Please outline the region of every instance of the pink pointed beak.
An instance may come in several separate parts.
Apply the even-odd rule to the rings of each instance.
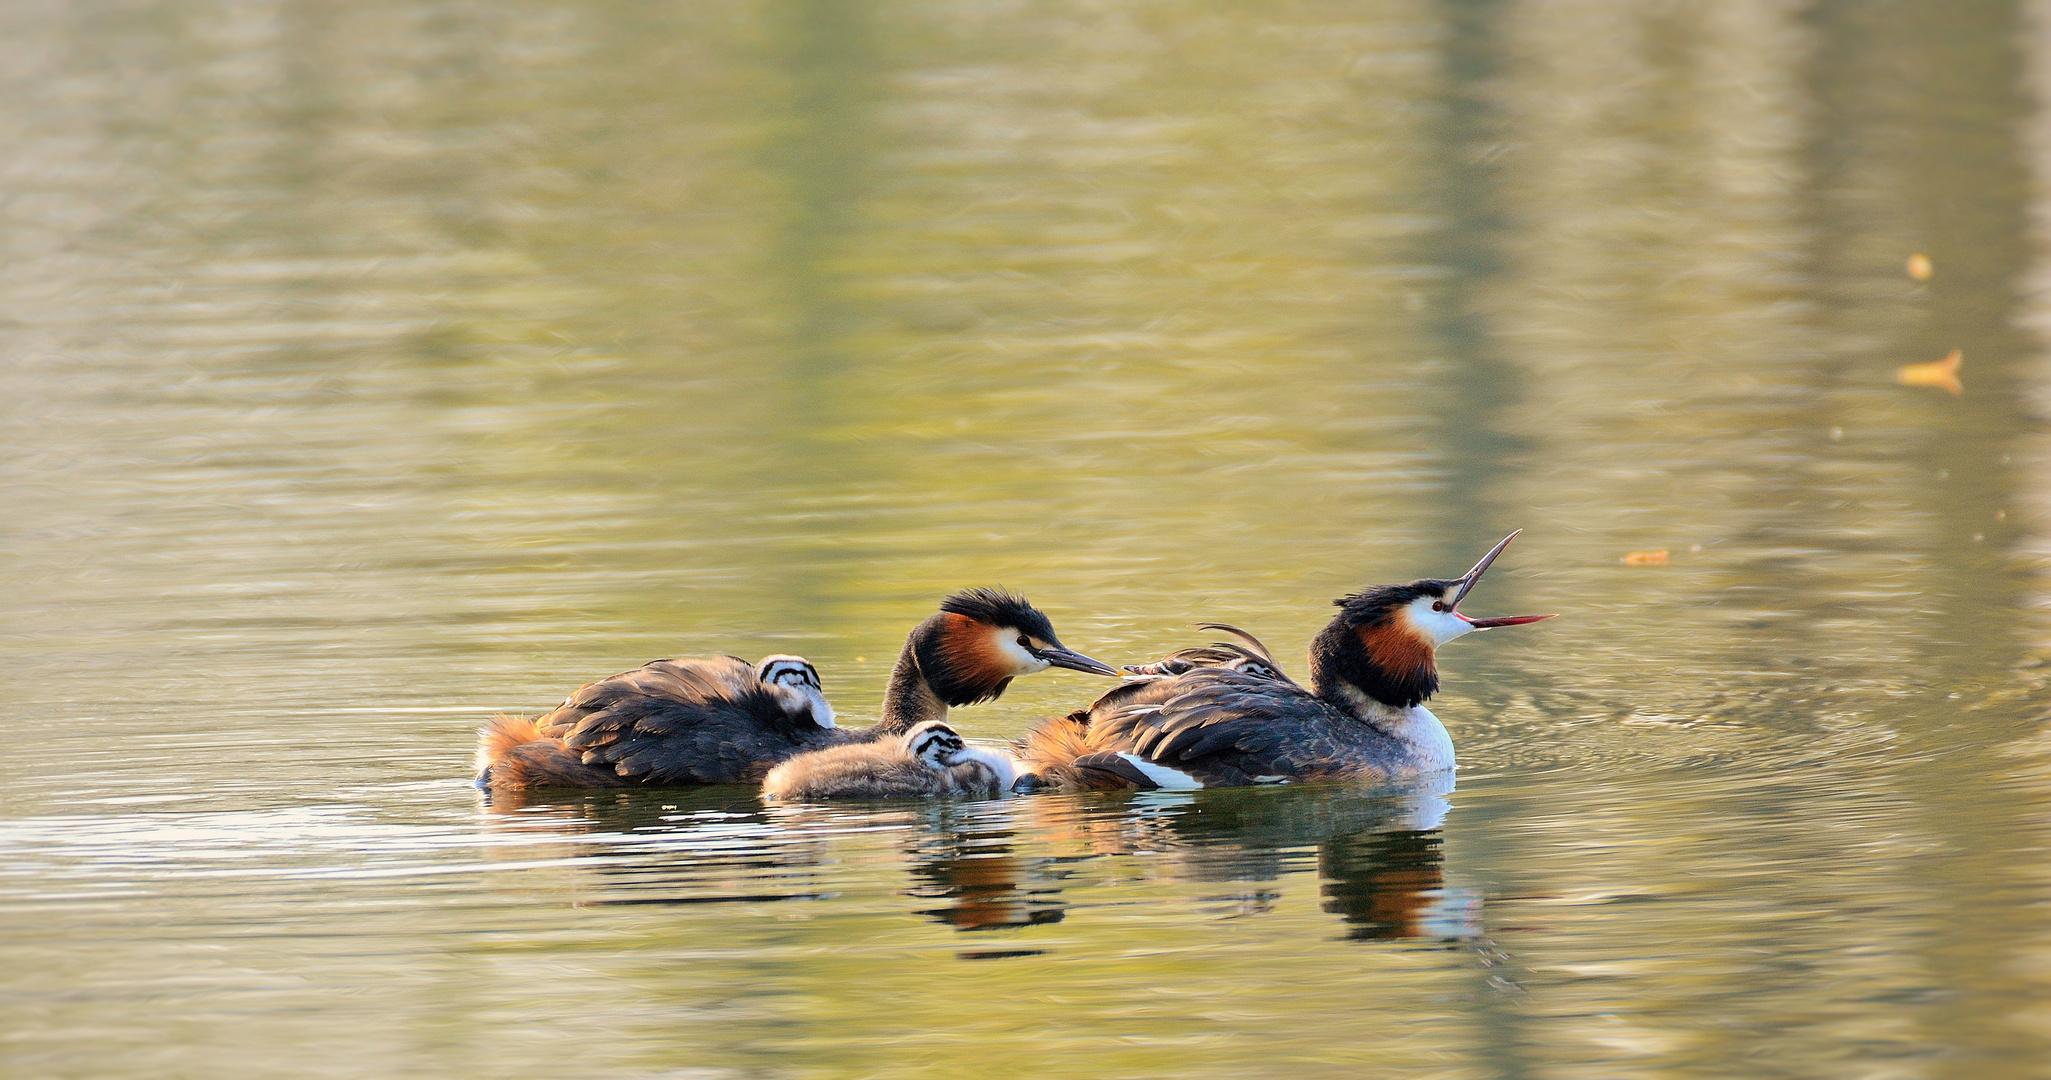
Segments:
[[[1508,545],[1521,533],[1520,529],[1514,531],[1491,548],[1460,581],[1460,587],[1446,610],[1476,630],[1533,623],[1557,617],[1553,614],[1497,617],[1476,619],[1457,612],[1457,605],[1471,590],[1486,570]]]
[[[1550,614],[1498,617],[1474,619],[1454,611],[1455,616],[1463,620],[1476,630],[1533,623],[1557,617],[1556,614]]]

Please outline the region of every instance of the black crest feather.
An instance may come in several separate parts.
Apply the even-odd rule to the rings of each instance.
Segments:
[[[1013,627],[1050,645],[1059,644],[1049,619],[1022,596],[997,587],[979,587],[960,591],[944,598],[939,610],[965,616],[988,625]]]
[[[1343,609],[1341,617],[1351,626],[1362,627],[1374,625],[1392,616],[1395,611],[1422,597],[1439,595],[1459,585],[1459,580],[1421,579],[1407,584],[1371,586],[1359,592],[1333,600],[1333,604]]]

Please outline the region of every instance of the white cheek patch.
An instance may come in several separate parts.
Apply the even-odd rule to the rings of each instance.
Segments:
[[[1018,644],[1020,632],[1015,629],[999,628],[993,631],[992,639],[996,653],[1008,663],[1010,673],[1013,677],[1037,673],[1048,669],[1051,665],[1046,661],[1036,657]]]
[[[1473,626],[1451,612],[1433,610],[1432,606],[1438,598],[1426,596],[1413,601],[1406,607],[1405,614],[1411,625],[1421,631],[1436,647],[1473,631]]]

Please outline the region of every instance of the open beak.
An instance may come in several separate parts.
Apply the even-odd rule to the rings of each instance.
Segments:
[[[1117,670],[1099,661],[1079,653],[1058,646],[1049,648],[1032,650],[1035,656],[1053,666],[1098,675],[1115,677],[1119,674]]]
[[[1491,548],[1460,581],[1460,586],[1446,610],[1476,630],[1533,623],[1556,617],[1552,614],[1485,618],[1475,619],[1457,612],[1457,606],[1479,581],[1486,570],[1510,543],[1521,533],[1520,529],[1514,531]]]

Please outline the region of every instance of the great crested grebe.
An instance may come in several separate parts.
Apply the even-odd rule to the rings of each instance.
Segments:
[[[814,802],[841,799],[945,797],[996,799],[1008,794],[1015,778],[1014,767],[1006,756],[969,747],[958,733],[944,721],[929,721],[916,725],[901,738],[835,746],[794,756],[771,769],[764,781],[763,797],[773,800]]]
[[[1311,643],[1309,689],[1289,680],[1264,653],[1228,645],[1182,652],[1140,670],[1141,677],[1106,694],[1086,709],[1036,725],[1015,747],[1028,785],[1061,789],[1192,788],[1346,778],[1392,779],[1451,771],[1456,763],[1450,734],[1423,704],[1438,688],[1435,648],[1476,630],[1538,622],[1553,615],[1470,618],[1456,608],[1518,531],[1494,546],[1465,576],[1372,587],[1334,601],[1341,611]]]
[[[871,728],[837,728],[812,665],[798,657],[772,656],[753,667],[733,656],[660,660],[585,686],[548,714],[535,718],[499,717],[480,731],[478,786],[495,790],[547,786],[599,787],[760,781],[774,765],[805,751],[900,737],[921,722],[945,720],[948,708],[997,699],[1013,679],[1056,667],[1108,676],[1119,674],[1107,665],[1061,646],[1047,617],[1019,595],[979,587],[948,596],[937,613],[912,629],[889,679],[881,721]]]

